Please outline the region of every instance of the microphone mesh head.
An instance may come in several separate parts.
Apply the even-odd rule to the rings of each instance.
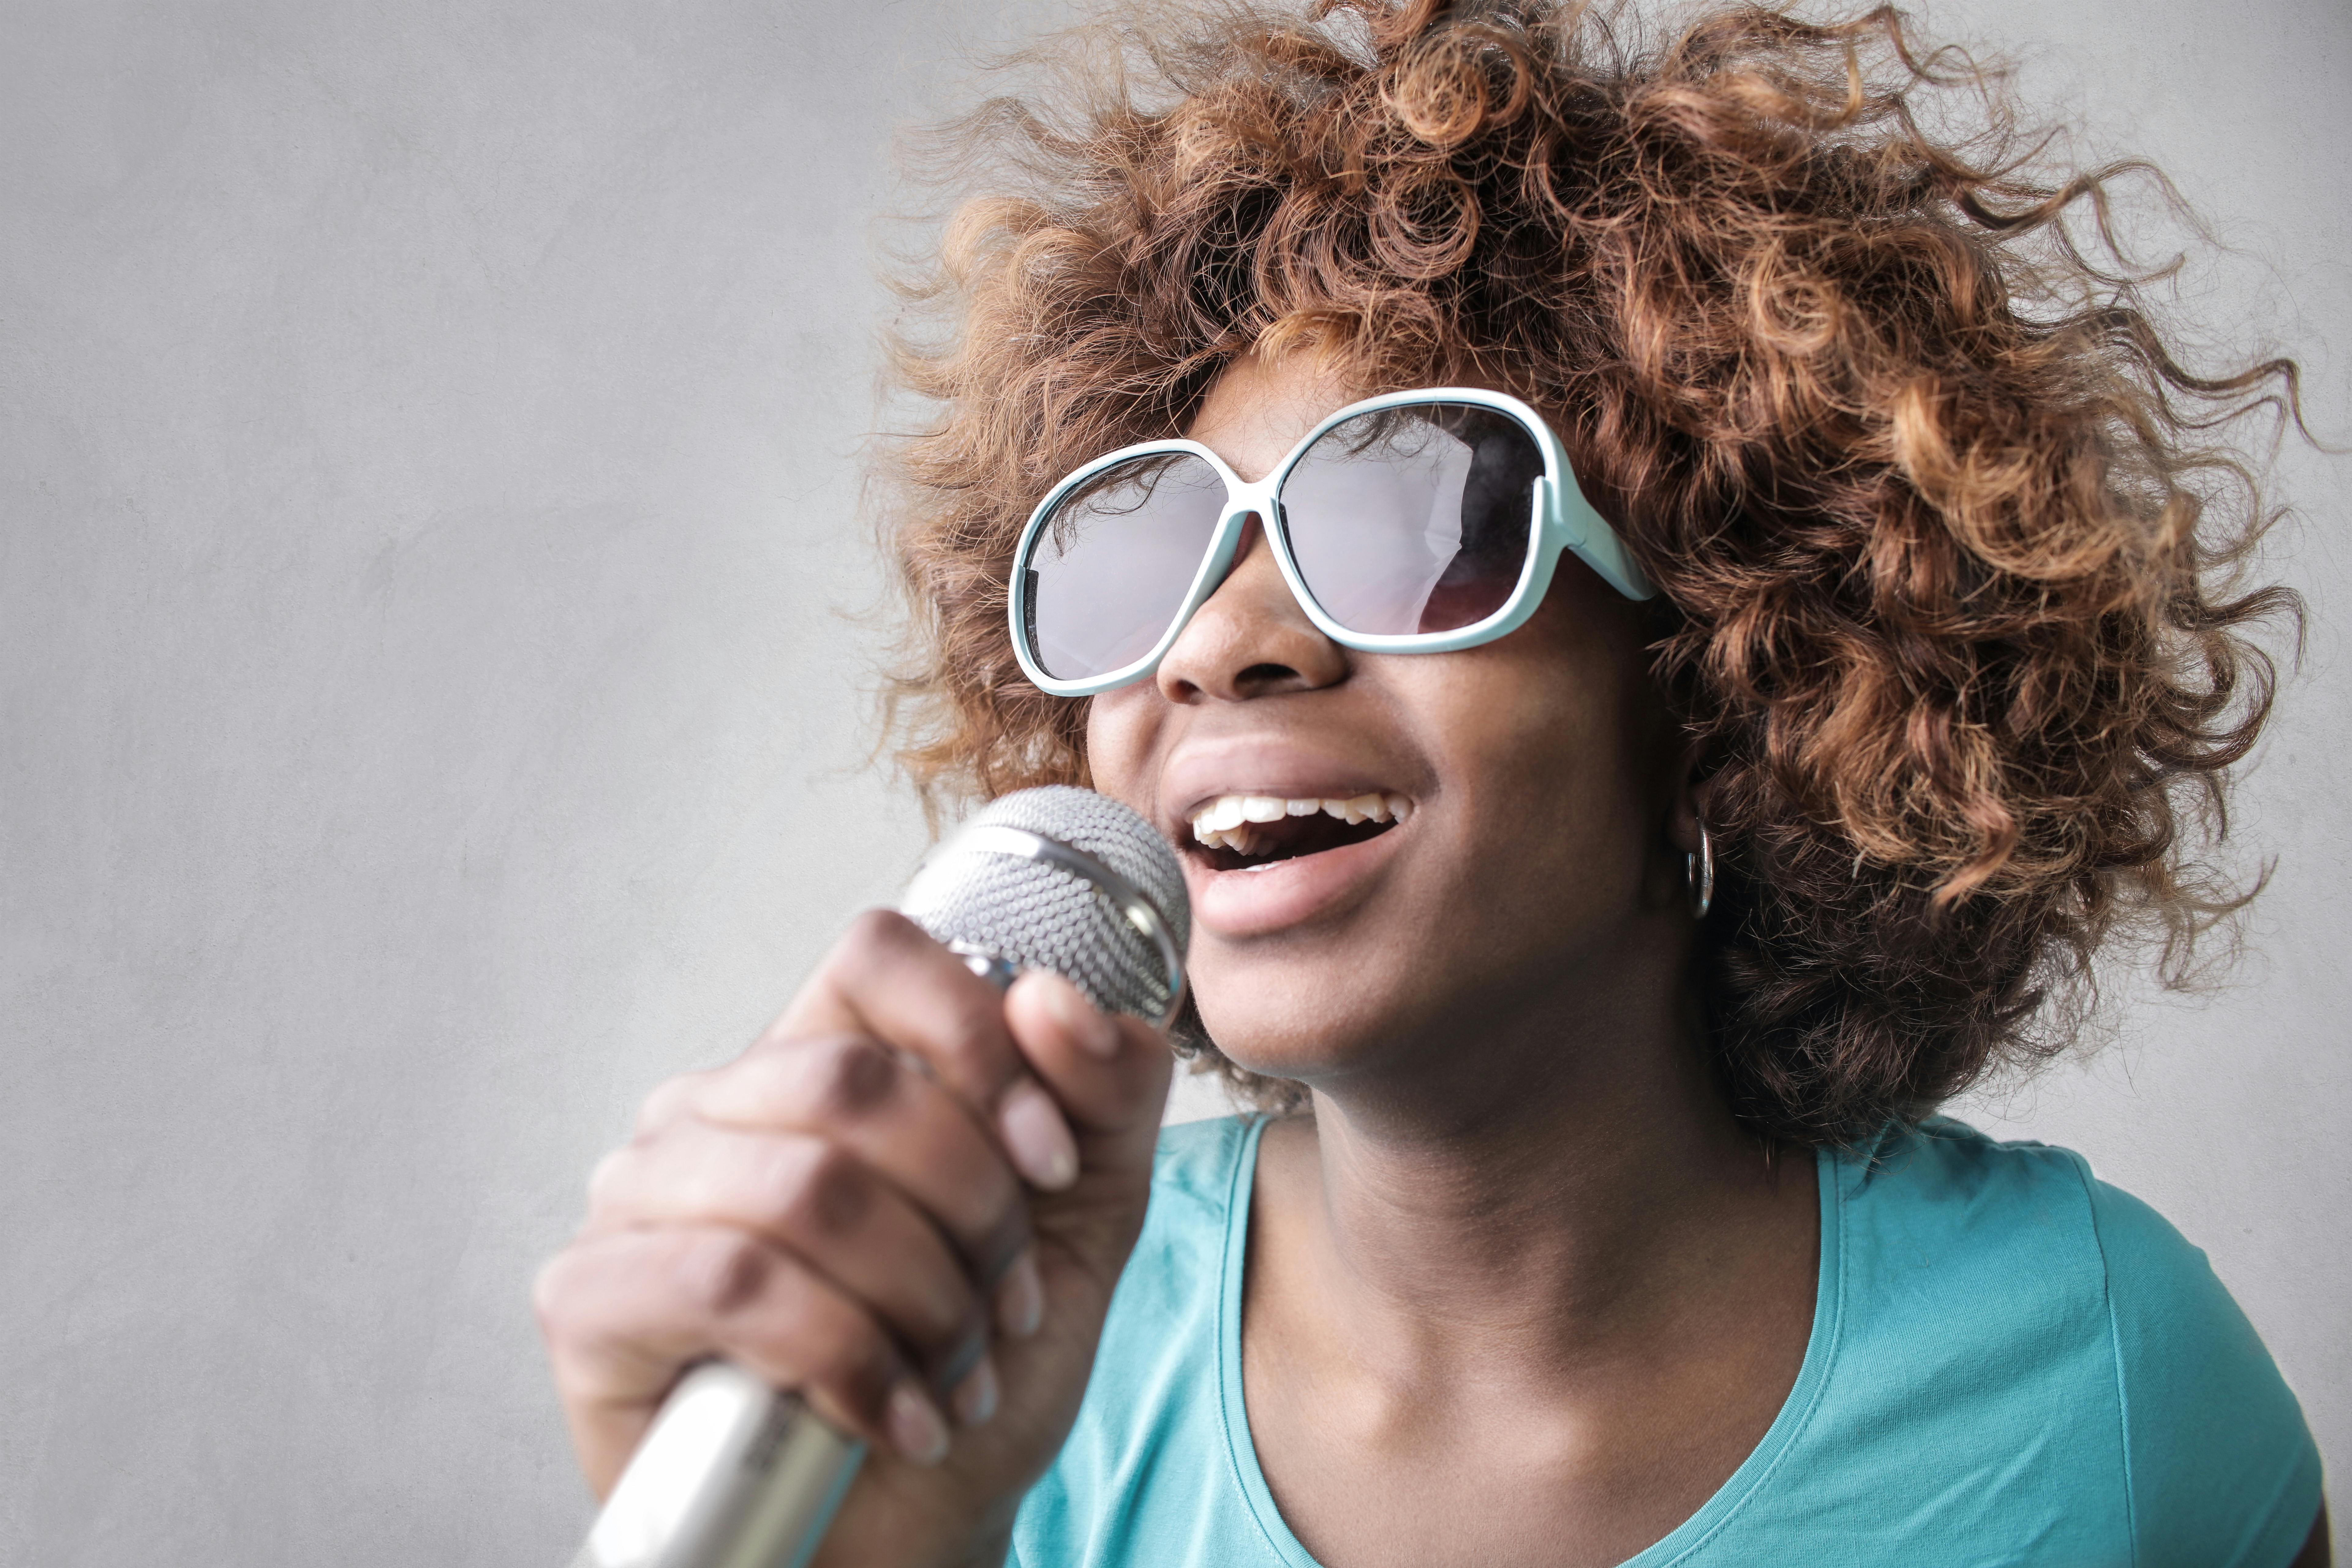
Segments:
[[[1051,969],[1075,983],[1098,1007],[1161,1022],[1179,994],[1181,974],[1171,974],[1159,945],[1088,879],[1055,864],[972,847],[961,828],[929,857],[908,889],[900,910],[943,942],[1001,958],[1017,967]],[[992,802],[964,825],[1013,827],[1068,846],[1101,862],[1150,902],[1183,952],[1189,942],[1189,899],[1174,851],[1148,821],[1129,807],[1092,791],[1059,784],[1015,792]]]

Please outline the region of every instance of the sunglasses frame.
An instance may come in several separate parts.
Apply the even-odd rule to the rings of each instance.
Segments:
[[[1093,458],[1060,480],[1034,508],[1019,538],[1009,584],[1008,622],[1014,651],[1025,676],[1043,691],[1060,697],[1088,697],[1150,676],[1196,613],[1229,575],[1248,521],[1257,516],[1289,591],[1318,630],[1341,647],[1370,653],[1444,652],[1475,647],[1504,636],[1525,623],[1540,605],[1563,551],[1574,554],[1620,594],[1639,601],[1655,593],[1614,531],[1583,496],[1562,445],[1540,414],[1515,396],[1478,388],[1437,387],[1383,394],[1349,405],[1318,422],[1260,482],[1244,482],[1217,454],[1192,439],[1163,439],[1135,444]],[[1544,460],[1530,519],[1533,536],[1519,579],[1504,603],[1493,614],[1467,626],[1433,633],[1373,634],[1351,631],[1334,621],[1318,604],[1296,562],[1278,500],[1281,487],[1297,463],[1324,435],[1349,419],[1384,409],[1438,403],[1472,405],[1509,415],[1532,436]],[[1066,496],[1104,469],[1141,456],[1193,455],[1208,462],[1227,488],[1224,508],[1190,587],[1165,632],[1145,656],[1108,674],[1079,680],[1061,680],[1046,673],[1033,657],[1024,632],[1028,613],[1025,564],[1045,523]]]

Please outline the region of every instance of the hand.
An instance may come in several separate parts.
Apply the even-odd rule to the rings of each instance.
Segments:
[[[603,1161],[592,1180],[587,1226],[540,1274],[534,1300],[578,1458],[600,1497],[609,1490],[670,1388],[689,1363],[718,1353],[804,1395],[818,1412],[874,1446],[818,1561],[900,1564],[959,1563],[996,1549],[1024,1491],[1054,1456],[1076,1413],[1113,1288],[1141,1225],[1171,1059],[1163,1037],[1137,1019],[1101,1015],[1058,975],[1027,973],[1003,994],[903,916],[877,910],[859,918],[776,1024],[731,1065],[665,1082],[646,1102],[632,1142]]]

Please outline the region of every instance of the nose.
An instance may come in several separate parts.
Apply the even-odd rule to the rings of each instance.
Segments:
[[[1154,678],[1162,696],[1172,703],[1190,704],[1207,699],[1233,702],[1276,693],[1312,690],[1337,684],[1349,674],[1349,651],[1324,636],[1307,616],[1287,584],[1258,518],[1249,520],[1229,574],[1193,616],[1160,663]]]

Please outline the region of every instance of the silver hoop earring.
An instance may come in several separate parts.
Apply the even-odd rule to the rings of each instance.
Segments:
[[[1699,850],[1685,854],[1685,879],[1695,920],[1704,921],[1711,908],[1715,879],[1715,865],[1710,835],[1705,822],[1699,823],[1701,842]]]

